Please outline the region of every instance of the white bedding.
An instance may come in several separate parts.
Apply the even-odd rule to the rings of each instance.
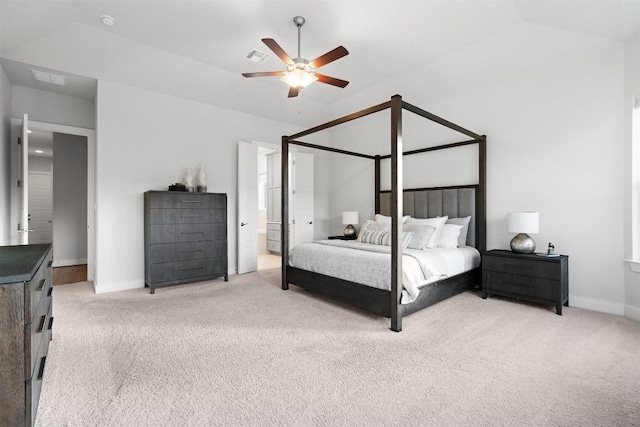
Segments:
[[[390,290],[391,265],[390,258],[391,250],[389,246],[375,245],[353,241],[331,240],[323,240],[315,242],[299,244],[290,250],[289,265],[294,267],[386,290]],[[419,250],[413,249],[403,249],[403,289],[401,301],[405,305],[417,299],[420,287],[443,278],[454,276],[473,269],[480,265],[480,254],[474,247],[462,247],[460,248],[443,248]]]

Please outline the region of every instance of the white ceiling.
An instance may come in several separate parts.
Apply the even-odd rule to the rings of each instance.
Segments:
[[[513,41],[514,57],[534,57],[531,63],[543,63],[575,49],[577,37],[584,44],[620,43],[640,31],[640,0],[322,0],[309,1],[291,0],[74,0],[0,0],[0,57],[3,68],[13,84],[55,91],[88,98],[95,97],[96,79],[103,78],[286,121],[301,110],[301,104],[329,110],[333,104],[394,79],[409,71],[445,62],[454,54],[476,48],[480,52],[495,46],[502,49]],[[322,68],[320,72],[350,81],[345,90],[317,82],[302,90],[300,99],[286,99],[287,86],[275,77],[246,79],[239,76],[243,72],[284,70],[284,64],[274,55],[263,64],[253,63],[244,57],[252,49],[272,53],[259,39],[272,37],[293,57],[297,56],[297,30],[291,19],[298,14],[307,18],[302,30],[301,55],[310,60],[340,45],[349,49],[350,55]],[[66,89],[34,82],[29,64],[67,76],[70,83]],[[499,56],[505,65],[491,63],[493,72],[513,68],[513,58]],[[117,21],[114,27],[103,26],[100,16],[105,14],[113,16]],[[467,66],[472,67],[479,58],[469,58]],[[544,31],[545,37],[532,36]]]

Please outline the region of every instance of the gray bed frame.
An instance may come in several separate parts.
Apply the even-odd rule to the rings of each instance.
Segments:
[[[391,318],[391,330],[398,332],[402,330],[402,318],[406,316],[473,287],[481,287],[480,268],[435,282],[422,288],[416,300],[409,304],[400,304],[402,290],[402,227],[399,221],[403,215],[424,218],[445,215],[452,217],[472,216],[467,237],[467,245],[473,246],[481,252],[486,249],[486,136],[477,134],[403,101],[400,95],[394,95],[389,101],[292,135],[282,137],[282,225],[281,229],[282,261],[282,290],[288,290],[290,283],[329,298]],[[370,159],[375,162],[375,212],[390,216],[392,233],[390,290],[384,290],[289,266],[289,239],[284,237],[289,235],[289,182],[288,157],[290,144]],[[478,145],[478,183],[466,185],[432,188],[403,189],[402,176],[403,156],[458,147],[467,145]],[[387,109],[391,112],[391,154],[374,156],[302,142],[299,138]],[[470,137],[471,140],[403,152],[402,143],[402,114],[405,110]],[[380,165],[382,159],[391,159],[391,190],[381,192]]]

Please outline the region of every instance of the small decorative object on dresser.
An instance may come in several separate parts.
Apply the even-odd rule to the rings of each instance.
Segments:
[[[197,177],[197,186],[196,188],[197,192],[207,192],[206,179],[205,171],[204,169],[204,165],[202,164],[200,165],[199,166],[199,171]]]
[[[568,256],[564,255],[548,256],[544,254],[519,254],[504,250],[493,250],[482,253],[482,298],[486,299],[488,294],[494,294],[544,304],[555,305],[557,315],[562,315],[562,306],[569,306],[568,289]]]
[[[193,192],[195,191],[192,174],[190,169],[186,169],[185,182],[186,190],[189,192]]]
[[[186,191],[186,189],[185,185],[180,182],[177,182],[174,184],[169,185],[168,190],[169,191],[182,191],[182,192]]]
[[[228,281],[227,234],[227,195],[219,193],[186,193],[155,191],[146,191],[144,196],[145,283],[153,295],[156,287],[206,280],[221,277]]]
[[[0,426],[33,426],[35,422],[49,344],[52,338],[52,284],[51,280],[52,250],[50,243],[33,245],[9,246],[0,247]]]

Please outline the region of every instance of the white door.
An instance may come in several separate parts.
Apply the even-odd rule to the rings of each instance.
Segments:
[[[245,142],[239,141],[238,146],[238,216],[237,220],[238,234],[238,274],[248,273],[257,270],[257,258],[258,244],[257,240],[258,202],[258,183],[257,146]]]
[[[51,172],[30,172],[28,180],[28,196],[29,216],[28,221],[29,227],[29,244],[48,243],[52,243],[53,215],[53,192],[52,185],[53,181]]]
[[[28,237],[29,228],[28,215],[29,211],[28,188],[28,115],[24,114],[20,127],[19,154],[19,218],[18,226],[19,236],[19,244],[24,245],[29,244],[29,235]]]
[[[313,155],[305,153],[294,153],[293,161],[295,162],[293,166],[292,185],[293,194],[291,196],[293,224],[293,246],[305,242],[310,242],[314,240],[314,168]]]

